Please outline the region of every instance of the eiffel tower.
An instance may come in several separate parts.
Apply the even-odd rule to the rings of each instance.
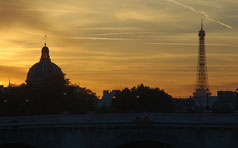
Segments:
[[[193,96],[204,96],[211,95],[211,93],[209,89],[208,79],[207,70],[206,55],[205,40],[205,36],[206,34],[204,30],[203,29],[203,22],[201,19],[201,29],[198,34],[199,38],[199,42],[198,57],[197,73],[196,78],[195,90],[193,94]]]

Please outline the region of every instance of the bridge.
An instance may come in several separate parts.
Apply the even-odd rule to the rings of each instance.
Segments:
[[[238,146],[238,118],[237,114],[226,114],[222,115],[214,114],[169,114],[155,113],[121,114],[100,114],[88,113],[90,114],[76,115],[67,115],[67,114],[47,116],[35,116],[13,117],[0,117],[0,148],[15,148],[19,147],[32,148],[130,148],[138,147],[138,146],[162,148],[223,148],[225,147],[234,148]]]

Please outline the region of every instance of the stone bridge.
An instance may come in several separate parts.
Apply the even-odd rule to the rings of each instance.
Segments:
[[[15,148],[19,147],[32,148],[118,148],[141,147],[143,146],[149,148],[202,148],[232,148],[238,147],[238,118],[237,114],[227,114],[223,115],[213,114],[162,114],[158,113],[122,114],[92,114],[76,115],[65,115],[43,116],[8,117],[0,117],[0,148]]]

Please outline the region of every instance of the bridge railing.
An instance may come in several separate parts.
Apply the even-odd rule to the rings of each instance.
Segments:
[[[91,114],[73,115],[59,115],[39,116],[35,116],[13,117],[0,117],[0,127],[11,126],[48,126],[69,125],[73,125],[71,124],[83,126],[106,124],[134,124],[135,120],[137,117],[141,119],[148,118],[151,122],[157,124],[157,123],[164,124],[162,123],[171,124],[238,124],[238,116],[235,114],[227,114],[223,115],[215,114],[174,114],[152,113],[148,113],[114,114],[97,114],[89,113]]]

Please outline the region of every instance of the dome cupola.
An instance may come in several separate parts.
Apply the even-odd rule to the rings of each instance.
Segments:
[[[41,61],[42,60],[46,60],[44,59],[49,60],[50,60],[49,52],[49,48],[46,46],[46,42],[45,45],[42,49]]]
[[[32,85],[37,86],[46,84],[46,83],[54,80],[57,78],[61,80],[64,80],[64,76],[63,72],[62,72],[60,67],[59,67],[51,61],[49,54],[49,49],[45,44],[43,48],[42,49],[41,53],[42,53],[40,61],[32,66],[29,70],[28,74],[27,75],[27,79],[26,81],[28,85]]]

